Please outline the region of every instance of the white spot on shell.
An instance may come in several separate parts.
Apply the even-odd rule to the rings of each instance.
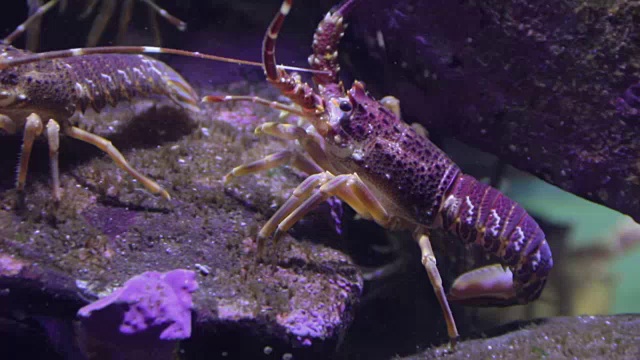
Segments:
[[[493,236],[498,236],[498,235],[500,228],[500,222],[501,218],[500,217],[497,213],[495,209],[492,209],[491,211],[491,215],[495,218],[496,224],[489,228],[489,230]]]
[[[124,79],[127,84],[131,84],[131,83],[130,79],[125,71],[121,70],[117,70],[117,71]]]
[[[515,231],[517,234],[515,241],[514,239],[513,247],[516,252],[520,251],[521,248],[524,243],[525,236],[520,226],[516,226]]]
[[[467,223],[471,223],[473,219],[473,215],[474,213],[473,211],[475,207],[474,206],[471,201],[469,196],[465,196],[465,201],[469,208],[467,211],[467,213],[468,217],[466,219]]]
[[[108,81],[109,83],[113,83],[112,78],[112,77],[106,74],[100,73],[101,77]]]
[[[537,271],[541,257],[539,251],[538,251],[532,256],[531,263],[531,267],[533,271]]]
[[[364,153],[363,149],[359,148],[360,149],[355,149],[352,154],[352,158],[357,161],[359,161],[363,159],[364,155]]]
[[[77,81],[74,85],[74,87],[76,91],[77,96],[81,98],[84,97],[85,90],[83,86],[79,83]]]

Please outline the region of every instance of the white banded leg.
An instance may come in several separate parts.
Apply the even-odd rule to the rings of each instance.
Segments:
[[[27,117],[24,130],[24,134],[18,170],[16,185],[18,191],[23,192],[24,190],[31,152],[36,137],[43,133],[43,125],[41,119],[37,114],[33,113]]]
[[[390,223],[390,218],[387,212],[373,194],[359,178],[356,174],[344,174],[336,176],[328,172],[310,175],[294,192],[284,205],[273,215],[260,231],[258,235],[258,244],[259,250],[264,249],[264,240],[275,231],[273,242],[277,242],[278,238],[309,212],[330,197],[335,196],[349,205],[359,214],[365,218],[374,220],[383,225]]]
[[[76,127],[69,127],[64,130],[66,135],[93,145],[97,147],[109,155],[117,165],[139,181],[153,194],[161,196],[166,199],[170,199],[171,198],[168,192],[156,182],[145,176],[131,166],[117,148],[108,140],[97,135],[88,132]]]
[[[433,288],[442,310],[445,320],[447,326],[447,330],[451,346],[454,347],[459,336],[453,315],[450,308],[443,286],[442,281],[437,265],[436,258],[431,245],[428,235],[419,227],[414,233],[414,238],[418,243],[422,253],[422,263],[426,270]]]

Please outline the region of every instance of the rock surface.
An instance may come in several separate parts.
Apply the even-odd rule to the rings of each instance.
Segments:
[[[409,1],[374,1],[360,5],[347,20],[359,42],[354,46],[342,46],[350,60],[343,63],[380,96],[391,95],[398,97],[408,121],[419,122],[436,136],[453,136],[467,144],[496,155],[502,160],[573,193],[627,214],[640,222],[640,61],[640,8],[635,2],[547,1]]]
[[[457,345],[456,352],[451,352],[448,348],[442,347],[430,349],[418,355],[401,358],[405,360],[452,359],[610,359],[640,359],[640,315],[617,315],[615,316],[595,316],[561,317],[535,321],[525,324],[519,324],[515,323],[493,331],[507,333],[493,337],[463,341]]]
[[[225,188],[220,180],[227,171],[245,161],[254,160],[288,146],[279,140],[257,138],[252,133],[254,126],[277,117],[277,112],[244,104],[236,106],[220,105],[208,107],[200,114],[186,114],[170,107],[145,108],[134,122],[123,121],[128,110],[114,113],[91,125],[98,134],[108,136],[134,167],[165,186],[174,198],[170,202],[156,198],[146,192],[102,153],[70,139],[64,139],[60,152],[63,197],[58,207],[54,205],[48,183],[46,143],[34,148],[23,206],[17,203],[18,195],[13,188],[15,163],[21,137],[3,137],[0,167],[0,284],[4,315],[22,311],[29,317],[38,316],[73,318],[71,314],[87,301],[110,293],[134,275],[153,270],[189,269],[197,271],[199,288],[193,295],[195,313],[192,343],[186,342],[184,353],[198,359],[198,352],[190,349],[204,346],[209,355],[226,353],[228,357],[262,355],[266,345],[275,354],[287,353],[298,354],[332,351],[351,320],[363,286],[360,272],[347,256],[318,242],[330,243],[337,237],[326,222],[307,224],[315,233],[301,241],[285,236],[267,262],[257,263],[253,238],[259,227],[300,181],[299,175],[286,168],[273,169],[260,175],[241,178]],[[223,90],[251,93],[248,86]]]

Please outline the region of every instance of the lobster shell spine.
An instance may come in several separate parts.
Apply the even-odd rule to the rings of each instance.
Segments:
[[[443,227],[456,235],[466,243],[475,243],[487,252],[497,256],[503,266],[508,267],[513,274],[513,285],[517,296],[499,305],[510,305],[516,303],[526,303],[538,298],[544,286],[548,274],[553,265],[551,252],[543,232],[537,223],[521,206],[498,191],[468,175],[460,174],[445,195],[441,213]],[[491,305],[498,305],[491,299]]]

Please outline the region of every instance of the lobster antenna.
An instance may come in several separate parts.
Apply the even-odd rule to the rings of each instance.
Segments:
[[[11,67],[39,61],[85,55],[104,54],[138,54],[145,53],[178,55],[197,58],[237,64],[262,67],[262,63],[258,62],[231,58],[170,48],[143,46],[106,46],[102,47],[77,48],[29,54],[25,56],[16,57],[6,56],[0,60],[0,70],[6,69]],[[279,65],[278,68],[294,71],[327,74],[328,72],[324,70],[318,70],[289,66]]]

